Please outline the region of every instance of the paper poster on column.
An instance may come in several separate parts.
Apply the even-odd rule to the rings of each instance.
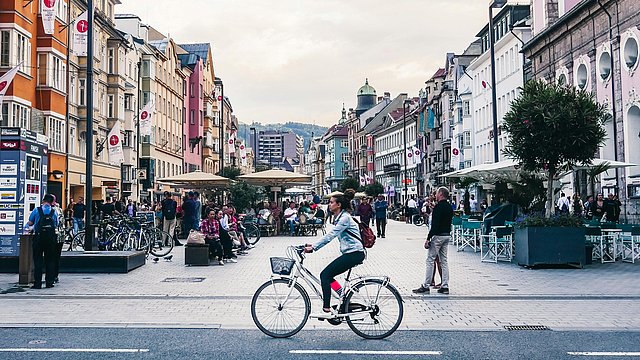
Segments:
[[[154,106],[152,101],[151,101],[145,105],[139,115],[140,133],[141,136],[150,136],[152,129],[152,119],[154,110]]]
[[[41,13],[44,33],[50,35],[54,33],[56,12],[55,8],[57,0],[41,0],[40,3]]]
[[[460,152],[459,141],[457,128],[455,125],[453,129],[451,141],[450,168],[454,169],[454,171],[460,169],[460,163],[461,159]]]
[[[122,143],[121,136],[121,126],[119,121],[116,121],[113,127],[109,133],[107,138],[108,144],[108,160],[111,165],[121,165],[124,161],[124,156]]]
[[[88,18],[88,12],[84,11],[74,22],[73,43],[73,51],[76,56],[87,56],[88,33],[89,29]]]

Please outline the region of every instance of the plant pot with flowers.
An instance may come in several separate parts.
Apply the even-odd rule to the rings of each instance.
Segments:
[[[504,153],[520,163],[522,169],[535,173],[543,173],[548,184],[544,217],[533,217],[516,227],[514,238],[516,249],[516,260],[520,265],[531,266],[545,264],[573,264],[584,265],[585,254],[584,233],[580,219],[569,220],[569,216],[551,219],[554,206],[554,183],[567,171],[578,165],[588,165],[596,156],[605,139],[604,123],[610,116],[606,107],[598,103],[592,94],[577,88],[555,83],[547,83],[541,80],[531,80],[525,84],[519,97],[512,102],[510,110],[504,117],[503,128],[508,132],[509,138]]]

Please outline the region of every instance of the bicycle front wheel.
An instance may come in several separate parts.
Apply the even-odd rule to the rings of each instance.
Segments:
[[[174,245],[174,241],[170,234],[161,230],[157,228],[149,228],[145,235],[149,236],[148,241],[150,241],[149,251],[153,255],[157,257],[163,257],[169,254],[172,250]]]
[[[83,229],[82,231],[80,231],[72,238],[68,251],[84,251],[85,233]]]
[[[367,339],[382,339],[392,334],[399,326],[403,318],[403,301],[397,289],[390,284],[380,279],[365,279],[353,285],[350,292],[345,299],[345,312],[356,314],[346,318],[348,326],[358,335]]]
[[[292,336],[297,333],[303,328],[307,321],[310,313],[311,304],[308,294],[300,284],[296,283],[293,286],[290,279],[275,279],[266,282],[258,288],[252,299],[251,308],[251,312],[253,320],[257,327],[265,334],[275,338],[284,338]]]
[[[424,219],[421,215],[415,214],[417,215],[413,215],[412,220],[413,224],[417,226],[422,226],[424,223]]]
[[[260,231],[256,225],[252,224],[245,224],[245,228],[246,238],[249,244],[254,245],[259,241],[261,236]]]

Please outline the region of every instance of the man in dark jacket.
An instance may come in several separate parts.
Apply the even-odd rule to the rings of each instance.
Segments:
[[[426,273],[425,282],[418,288],[413,290],[414,293],[421,294],[429,293],[429,286],[432,281],[435,258],[439,257],[441,265],[442,277],[441,287],[437,292],[443,294],[449,294],[449,272],[447,258],[447,250],[450,239],[451,224],[453,215],[453,211],[451,206],[448,201],[449,193],[447,187],[440,187],[436,194],[436,199],[437,203],[433,210],[431,228],[424,245],[425,249],[428,249],[428,254],[426,262]]]
[[[34,270],[34,280],[33,289],[41,289],[42,285],[42,272],[43,266],[46,270],[45,280],[47,288],[53,288],[56,275],[55,265],[56,259],[55,255],[57,242],[56,229],[58,225],[58,217],[56,212],[52,206],[54,199],[53,195],[48,194],[43,197],[41,206],[33,210],[30,215],[27,223],[27,227],[33,226],[34,237],[32,245],[33,249]]]
[[[187,198],[182,205],[184,228],[185,232],[188,236],[189,231],[193,229],[197,229],[199,224],[196,222],[200,215],[196,215],[196,203],[194,200],[194,192],[190,191]]]

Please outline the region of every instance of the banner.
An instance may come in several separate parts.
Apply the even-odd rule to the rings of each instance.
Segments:
[[[422,151],[418,148],[415,146],[413,146],[414,157],[414,163],[417,164],[422,164]]]
[[[331,193],[331,187],[327,184],[323,186],[323,195],[327,195]]]
[[[367,185],[373,183],[373,179],[369,174],[365,174],[365,181]]]
[[[406,150],[406,157],[407,157],[406,161],[407,165],[415,164],[414,159],[414,152],[412,148],[411,147],[407,147]]]
[[[453,129],[451,141],[450,167],[454,169],[454,171],[460,169],[460,163],[461,159],[460,152],[458,135],[457,126],[454,126]]]
[[[89,32],[88,16],[88,12],[84,11],[74,22],[73,43],[73,53],[77,56],[87,56],[88,30]]]
[[[365,184],[365,177],[362,175],[360,175],[359,178],[359,182],[360,186],[364,186]]]
[[[19,68],[22,64],[22,62],[16,66],[4,74],[5,75],[0,76],[0,104],[2,103],[2,99],[6,93],[14,78]]]
[[[149,101],[142,109],[139,115],[140,135],[143,136],[151,136],[152,128],[152,120],[154,109],[154,105],[152,101]]]
[[[109,133],[107,138],[108,144],[108,160],[111,165],[121,165],[124,161],[124,156],[122,143],[121,136],[121,126],[119,121],[116,121],[114,125]]]
[[[242,166],[247,166],[247,154],[245,145],[241,142],[240,143],[239,148],[240,152],[241,162]]]
[[[432,109],[430,108],[428,109],[427,122],[427,128],[430,129],[434,129],[435,127],[435,115]]]
[[[44,33],[50,35],[54,33],[55,23],[56,9],[55,11],[56,0],[40,0],[40,6]]]
[[[235,147],[236,137],[237,135],[235,131],[231,133],[229,138],[228,141],[228,150],[229,154],[234,154],[235,152]]]

